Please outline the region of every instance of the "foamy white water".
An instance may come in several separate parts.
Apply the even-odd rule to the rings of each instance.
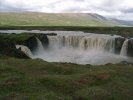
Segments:
[[[122,56],[127,56],[128,43],[128,39],[126,39],[123,44],[120,54]]]
[[[125,57],[121,56],[106,52],[101,52],[96,50],[92,50],[88,52],[86,51],[76,50],[63,48],[59,50],[50,51],[52,50],[48,51],[47,51],[43,53],[36,56],[37,58],[41,58],[47,61],[52,62],[64,62],[82,64],[87,64],[98,65],[110,63],[118,63],[122,61],[127,61],[127,57]]]
[[[16,48],[19,49],[20,47],[21,51],[22,51],[28,56],[32,58],[33,56],[32,52],[31,51],[27,46],[21,45],[16,45]]]
[[[44,52],[44,48],[40,40],[36,37],[37,43],[38,45],[35,52],[37,53],[35,54],[42,53]]]
[[[129,58],[125,56],[118,55],[114,53],[115,45],[115,38],[120,37],[118,36],[113,36],[101,34],[64,34],[60,34],[60,33],[56,36],[48,36],[49,44],[49,46],[46,50],[44,47],[44,52],[38,53],[39,54],[35,55],[35,58],[41,58],[44,60],[51,62],[64,62],[71,63],[84,64],[101,65],[101,64],[114,63],[112,64],[118,63],[122,61],[133,61],[132,58]]]

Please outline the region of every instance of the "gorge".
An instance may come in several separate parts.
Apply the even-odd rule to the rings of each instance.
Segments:
[[[117,63],[118,63],[125,60],[129,60],[127,56],[128,54],[128,40],[125,40],[121,46],[121,49],[120,47],[117,54],[115,49],[117,46],[115,42],[118,38],[122,38],[123,37],[115,36],[104,35],[92,34],[88,34],[86,35],[71,35],[62,35],[52,36],[48,36],[49,44],[48,48],[43,48],[43,44],[42,46],[38,41],[38,48],[37,55],[35,55],[35,58],[41,58],[47,61],[52,62],[67,62],[81,64],[94,64],[92,65],[98,64]]]
[[[133,62],[133,51],[132,53],[133,47],[133,39],[125,39],[124,37],[116,35],[108,35],[104,34],[88,33],[72,31],[40,31],[43,33],[41,37],[35,37],[38,35],[36,35],[29,40],[25,40],[28,41],[30,41],[26,45],[21,43],[16,44],[17,49],[21,48],[21,51],[25,52],[25,54],[31,58],[35,59],[36,58],[40,58],[46,61],[51,62],[71,63],[82,64],[102,65],[103,64],[114,63],[112,64],[123,62],[121,61]],[[37,34],[38,34],[38,31],[33,31]]]

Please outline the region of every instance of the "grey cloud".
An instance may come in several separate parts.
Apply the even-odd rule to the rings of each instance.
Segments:
[[[84,2],[86,0],[74,0],[80,2]]]
[[[133,13],[133,8],[128,8],[130,9],[122,9],[121,11],[125,13]]]
[[[0,11],[26,11],[49,12],[77,12],[81,13],[84,12],[88,12],[97,13],[102,15],[111,17],[115,18],[119,18],[121,19],[126,17],[128,19],[132,17],[133,19],[133,6],[130,5],[132,2],[133,4],[132,0],[100,0],[99,1],[95,0],[64,0],[66,1],[60,0],[54,0],[54,1],[49,3],[45,5],[45,0],[41,0],[43,1],[42,4],[33,4],[35,6],[31,6],[25,5],[22,7],[18,5],[20,4],[13,2],[15,3],[11,5],[9,1],[8,3],[8,0],[0,0]],[[32,5],[32,1],[32,0],[29,0],[30,1],[30,5]],[[125,2],[131,2],[126,5]],[[74,2],[75,4],[70,4],[72,1],[72,3]],[[125,8],[124,4],[125,5],[127,6]],[[14,0],[9,0],[12,1]],[[53,0],[49,0],[51,1]],[[36,1],[34,0],[33,1]],[[20,2],[21,4],[21,1]]]
[[[89,10],[88,8],[81,8],[79,7],[78,9],[74,7],[66,9],[63,10],[66,12],[80,12],[78,13],[83,12]]]

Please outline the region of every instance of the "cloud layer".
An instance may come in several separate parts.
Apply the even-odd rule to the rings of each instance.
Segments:
[[[58,13],[77,13],[97,13],[104,16],[121,19],[129,20],[133,20],[133,0],[0,0],[0,11],[26,11],[41,12]]]

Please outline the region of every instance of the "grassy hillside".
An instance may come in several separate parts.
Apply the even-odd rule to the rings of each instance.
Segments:
[[[74,13],[76,14],[68,13],[7,13],[1,12],[0,15],[0,26],[114,26],[121,25],[115,22],[112,22],[108,20],[103,17],[96,14],[90,14],[84,13],[86,14],[80,13]]]
[[[51,63],[45,62],[41,60],[30,60],[20,59],[5,57],[0,57],[0,99],[3,100],[133,100],[133,84],[133,69],[132,65],[123,65],[121,64],[113,65],[95,66],[85,65],[67,64]]]

